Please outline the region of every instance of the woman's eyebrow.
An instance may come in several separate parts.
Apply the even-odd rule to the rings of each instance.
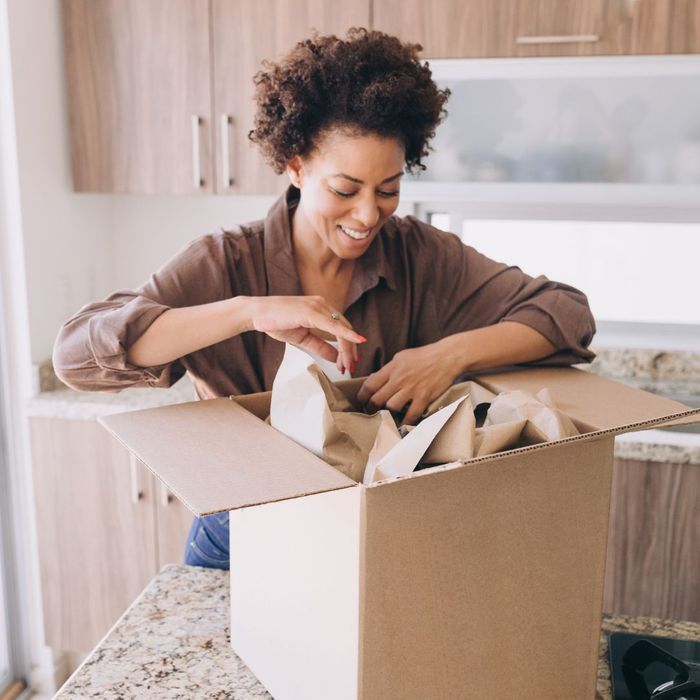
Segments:
[[[361,180],[353,177],[343,173],[336,173],[329,176],[332,177],[340,177],[348,180],[358,184],[366,184]],[[384,184],[389,182],[400,177],[404,174],[402,170],[401,172],[382,180],[380,184]]]

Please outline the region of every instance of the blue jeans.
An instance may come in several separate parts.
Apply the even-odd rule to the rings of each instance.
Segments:
[[[203,567],[223,569],[229,570],[229,516],[228,512],[207,516],[195,517],[188,535],[185,553],[185,564]]]

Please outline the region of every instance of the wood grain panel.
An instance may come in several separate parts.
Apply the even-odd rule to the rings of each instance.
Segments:
[[[632,54],[675,54],[700,53],[700,0],[636,0],[631,4],[629,21],[621,28],[621,41],[625,47],[624,52]]]
[[[155,525],[153,505],[152,476],[139,465],[137,486],[142,492],[142,498],[133,503],[129,455],[97,422],[35,417],[30,419],[34,484],[46,643],[56,649],[87,651],[94,647],[157,571]]]
[[[611,38],[606,26],[607,15],[606,10],[617,3],[606,0],[529,0],[517,3],[517,35],[514,56],[524,57],[561,56],[584,56],[611,52],[610,43]],[[518,38],[523,39],[527,37],[542,37],[542,41],[532,44],[518,43]],[[577,41],[571,40],[577,36],[598,36],[596,41],[581,40]],[[562,37],[562,43],[548,43],[545,37]]]
[[[517,34],[518,0],[434,0],[430,3],[423,0],[382,0],[373,3],[373,28],[397,35],[405,41],[418,42],[424,47],[421,56],[431,58],[486,57],[513,56],[516,49],[515,38]],[[529,7],[531,2],[522,3]]]
[[[78,191],[142,193],[188,193],[212,191],[210,58],[209,0],[63,0],[66,78],[69,99],[71,150],[74,188]],[[202,185],[195,185],[194,146],[192,118],[197,115],[203,119],[197,135]]]
[[[184,555],[187,536],[194,517],[191,512],[160,483],[157,479],[153,477],[156,496],[156,511],[158,554],[158,569],[162,568],[167,563],[182,564],[184,560]]]
[[[290,2],[283,0],[213,0],[212,12],[216,147],[217,159],[217,191],[231,193],[278,194],[289,184],[286,175],[276,176],[262,158],[256,146],[250,142],[247,135],[252,128],[255,110],[253,77],[261,67],[263,59],[275,60],[290,50],[296,42],[308,37],[314,28],[323,33],[343,35],[350,26],[369,26],[369,0],[347,3],[332,3],[325,0],[309,0]],[[228,159],[231,184],[223,181],[223,159]],[[229,149],[226,153],[222,129],[228,128]],[[230,116],[230,123],[222,125],[222,117]]]
[[[373,3],[373,27],[421,44],[423,49],[422,55],[429,58],[471,58],[696,53],[700,52],[700,0],[496,0],[432,0],[383,0]],[[518,43],[518,37],[572,36],[573,35],[598,35],[598,41],[522,44]]]
[[[604,610],[611,613],[679,620],[700,621],[700,546],[700,511],[700,468],[696,465],[664,464],[630,460],[616,460],[613,477],[610,531],[608,547]]]

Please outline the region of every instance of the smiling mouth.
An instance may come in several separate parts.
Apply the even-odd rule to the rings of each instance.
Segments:
[[[354,240],[365,240],[370,236],[372,229],[369,229],[364,231],[360,231],[340,225],[338,227],[348,236]]]

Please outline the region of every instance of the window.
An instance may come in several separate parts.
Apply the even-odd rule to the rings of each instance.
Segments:
[[[690,324],[700,329],[700,307],[697,303],[697,261],[700,256],[700,224],[694,223],[496,219],[474,217],[471,207],[460,204],[434,203],[419,206],[418,216],[439,228],[459,235],[463,242],[495,260],[518,266],[530,276],[542,275],[573,285],[586,293],[596,320],[613,322]]]

